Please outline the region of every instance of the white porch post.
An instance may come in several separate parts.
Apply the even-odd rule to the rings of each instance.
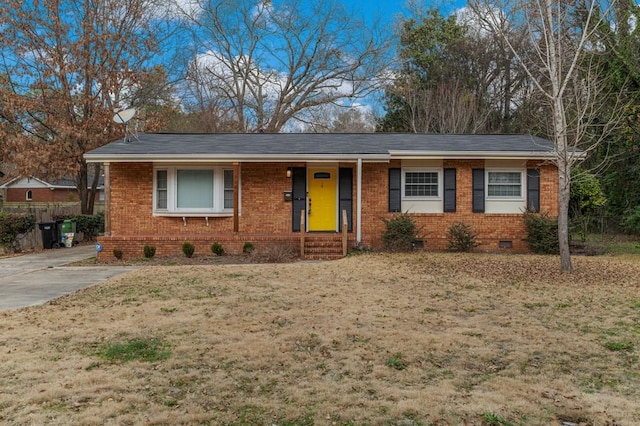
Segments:
[[[357,164],[357,196],[357,204],[356,219],[357,223],[356,232],[356,243],[359,247],[362,239],[362,177],[362,159],[358,159]]]

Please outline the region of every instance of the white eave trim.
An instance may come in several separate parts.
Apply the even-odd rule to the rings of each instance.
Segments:
[[[68,185],[52,184],[36,177],[30,176],[20,176],[12,179],[0,185],[0,189],[10,189],[14,188],[19,189],[35,189],[37,186],[13,186],[18,182],[24,179],[28,179],[36,181],[44,186],[40,188],[53,189],[76,189],[76,187]]]
[[[107,162],[152,162],[191,163],[214,162],[356,162],[360,159],[370,162],[388,162],[391,157],[387,154],[367,154],[361,155],[351,154],[347,155],[341,154],[320,154],[276,155],[263,154],[225,155],[189,154],[185,155],[163,154],[123,154],[117,155],[85,154],[84,158],[88,163]]]
[[[412,160],[427,159],[480,159],[484,160],[499,159],[516,159],[520,160],[541,159],[550,160],[556,158],[554,151],[408,151],[404,150],[402,151],[391,151],[389,152],[392,159]]]

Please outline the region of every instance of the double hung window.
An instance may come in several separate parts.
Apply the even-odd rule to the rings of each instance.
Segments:
[[[506,199],[521,199],[523,196],[523,171],[487,171],[487,198]]]
[[[404,184],[403,193],[404,197],[423,198],[436,198],[440,197],[440,171],[436,170],[409,170],[405,169],[403,175]]]

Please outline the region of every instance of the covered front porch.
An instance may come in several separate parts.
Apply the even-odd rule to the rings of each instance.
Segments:
[[[110,256],[113,249],[122,250],[125,257],[141,257],[143,245],[154,245],[159,253],[180,253],[180,246],[186,240],[197,246],[198,253],[210,252],[210,245],[215,242],[223,245],[227,253],[241,254],[245,243],[252,243],[257,249],[275,244],[286,245],[294,249],[305,259],[333,259],[345,256],[348,249],[361,244],[362,160],[350,162],[297,163],[273,162],[187,163],[173,167],[177,170],[203,170],[214,168],[232,171],[232,192],[225,194],[227,207],[217,212],[159,210],[159,191],[168,185],[159,183],[159,170],[166,170],[166,163],[105,163],[105,234],[99,238],[103,248],[103,256]],[[133,209],[124,194],[131,195],[125,188],[142,180],[141,176],[152,174],[154,182],[145,189],[145,202],[137,200]],[[111,176],[115,168],[117,177],[114,182]],[[124,213],[136,210],[137,216]],[[146,219],[139,219],[144,212]]]

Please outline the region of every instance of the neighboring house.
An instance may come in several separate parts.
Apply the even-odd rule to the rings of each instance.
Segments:
[[[79,198],[75,183],[71,180],[64,179],[53,182],[49,182],[43,179],[32,177],[16,177],[0,185],[0,189],[4,194],[4,205],[8,207],[44,207],[54,204],[60,206],[68,206],[79,205]],[[95,200],[102,200],[104,197],[103,187],[101,185]]]
[[[519,252],[528,251],[522,213],[528,208],[558,216],[558,170],[553,163],[554,147],[550,141],[525,135],[452,135],[368,133],[364,134],[142,134],[135,142],[116,141],[85,154],[87,162],[104,164],[106,231],[101,240],[104,255],[110,256],[114,248],[122,250],[126,256],[141,256],[144,244],[155,245],[159,254],[180,253],[181,242],[188,241],[196,245],[196,252],[206,253],[213,242],[220,242],[227,252],[240,253],[245,242],[251,242],[258,248],[267,244],[287,244],[297,247],[303,236],[305,245],[314,240],[318,246],[329,245],[340,235],[345,211],[348,246],[382,247],[383,220],[401,212],[409,213],[421,229],[425,249],[446,250],[448,227],[462,220],[478,233],[479,250]]]

